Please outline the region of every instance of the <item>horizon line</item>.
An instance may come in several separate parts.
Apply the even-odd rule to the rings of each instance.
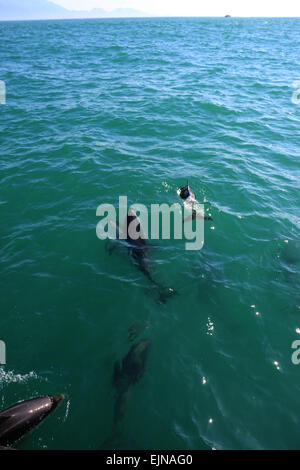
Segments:
[[[237,16],[231,15],[227,18],[226,15],[216,15],[218,16],[210,15],[151,15],[147,16],[147,14],[142,16],[122,16],[118,17],[114,16],[110,17],[108,16],[100,17],[85,17],[77,18],[79,17],[61,18],[35,18],[13,19],[1,19],[0,17],[0,22],[6,22],[19,21],[17,22],[26,21],[57,21],[80,20],[104,20],[121,19],[125,20],[132,19],[148,19],[155,18],[153,19],[174,18],[226,18],[227,20],[231,18],[234,19],[291,19],[300,19],[300,16]]]

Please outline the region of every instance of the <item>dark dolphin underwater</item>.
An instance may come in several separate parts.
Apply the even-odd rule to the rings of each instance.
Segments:
[[[138,382],[142,378],[144,373],[145,373],[146,361],[152,341],[150,338],[143,338],[132,346],[129,351],[123,359],[116,362],[114,367],[113,384],[116,390],[116,399],[114,409],[114,423],[118,422],[124,415],[124,407],[126,403],[126,399],[132,385]]]
[[[17,442],[16,449],[98,449],[108,442],[120,449],[299,449],[299,405],[300,367],[292,362],[292,343],[300,338],[299,257],[299,142],[300,106],[293,97],[299,88],[300,20],[289,18],[173,18],[0,22],[0,79],[6,83],[6,105],[0,104],[1,249],[0,254],[0,339],[6,345],[6,364],[0,364],[0,411],[31,397],[55,396],[59,392],[68,396],[41,424]],[[204,245],[201,250],[187,251],[183,240],[159,240],[133,243],[129,240],[110,254],[106,243],[96,237],[97,207],[101,204],[115,204],[121,194],[128,197],[128,204],[185,204],[177,190],[188,185],[199,203],[204,203],[206,219],[204,227]]]
[[[149,281],[151,285],[155,287],[155,291],[157,291],[157,297],[160,302],[165,303],[168,299],[177,294],[176,290],[171,287],[167,287],[163,285],[155,279],[153,277],[151,273],[150,258],[150,248],[149,244],[143,236],[143,232],[140,220],[135,212],[132,208],[129,208],[125,221],[120,228],[118,223],[118,232],[122,231],[125,235],[125,244],[130,255],[138,268],[145,276]],[[137,237],[132,237],[130,233],[130,226],[134,224]],[[116,245],[112,246],[109,246],[108,250],[111,255]],[[119,237],[119,232],[117,235],[117,240]]]

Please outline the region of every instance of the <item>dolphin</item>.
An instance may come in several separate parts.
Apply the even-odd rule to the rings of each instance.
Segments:
[[[22,437],[29,431],[36,426],[48,416],[51,412],[55,410],[59,403],[64,399],[64,395],[60,395],[39,397],[20,402],[1,412],[0,413],[0,448],[2,447],[7,449]]]
[[[178,191],[177,190],[179,196],[185,201],[197,202],[196,199],[195,194],[192,190],[188,182],[187,183],[186,185],[179,188]]]
[[[121,231],[124,238],[130,255],[131,255],[137,266],[150,282],[153,285],[158,289],[159,297],[159,301],[164,303],[172,296],[178,293],[173,288],[164,286],[155,280],[152,276],[149,269],[148,246],[142,230],[140,221],[134,210],[131,207],[128,211],[125,221],[124,226],[117,224],[117,237],[118,239]],[[133,238],[130,228],[131,224],[134,224],[136,238]]]
[[[133,344],[126,356],[120,361],[116,361],[114,366],[113,383],[116,390],[116,398],[114,408],[114,425],[122,419],[124,411],[124,406],[127,399],[130,388],[141,379],[145,371],[145,364],[152,341],[150,338],[142,338],[138,343]]]
[[[188,216],[184,221],[187,222],[187,221],[192,219],[193,220],[197,218],[204,218],[204,220],[208,220],[212,221],[213,220],[211,216],[204,216],[204,217],[200,215],[199,214],[197,210],[197,205],[199,204],[196,198],[196,197],[187,180],[187,185],[180,187],[177,191],[177,193],[183,201],[183,205],[187,208],[191,210],[192,210],[192,216]]]

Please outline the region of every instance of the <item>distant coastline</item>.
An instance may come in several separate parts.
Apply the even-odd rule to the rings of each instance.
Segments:
[[[0,18],[0,22],[14,22],[37,21],[61,21],[84,20],[110,20],[114,19],[116,20],[121,19],[125,20],[126,19],[130,20],[135,19],[180,19],[184,18],[197,19],[223,19],[227,17],[221,16],[158,16],[150,15],[148,16],[120,16],[86,17],[74,17],[42,18],[19,18],[15,19],[11,18]],[[276,19],[278,20],[283,19],[287,19],[300,20],[300,17],[290,17],[292,16],[280,17],[253,16],[243,17],[238,17],[229,17],[238,20],[256,19],[260,20],[267,19]]]
[[[151,16],[148,13],[136,10],[135,9],[119,8],[109,11],[99,8],[95,8],[91,10],[69,10],[49,0],[31,0],[31,2],[27,2],[22,0],[10,0],[9,3],[5,0],[0,0],[0,21],[11,21],[34,20],[50,20],[73,19],[114,18],[147,17]]]

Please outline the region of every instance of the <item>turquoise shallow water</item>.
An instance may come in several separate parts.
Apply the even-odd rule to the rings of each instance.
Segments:
[[[299,153],[300,105],[292,103],[293,83],[300,78],[300,19],[189,19],[89,20],[0,23],[1,54],[0,71],[7,88],[7,105],[0,105],[1,127],[1,253],[1,298],[0,337],[7,345],[7,364],[0,369],[1,409],[19,400],[47,393],[68,393],[65,403],[18,446],[24,449],[97,449],[109,444],[118,448],[155,449],[275,449],[300,448],[300,365],[293,365],[291,343],[300,338]],[[148,282],[121,249],[109,256],[105,243],[96,238],[96,207],[103,202],[117,204],[119,195],[127,195],[130,203],[178,202],[176,190],[188,178],[200,202],[209,200],[213,219],[205,225],[205,247],[199,252],[185,252],[183,241],[159,241],[153,252],[153,276],[177,289],[179,294],[164,305],[158,304]],[[137,318],[150,324],[143,336],[151,336],[153,342],[143,378],[132,388],[118,435],[112,443],[114,393],[111,381],[114,362],[129,350],[127,330]]]

